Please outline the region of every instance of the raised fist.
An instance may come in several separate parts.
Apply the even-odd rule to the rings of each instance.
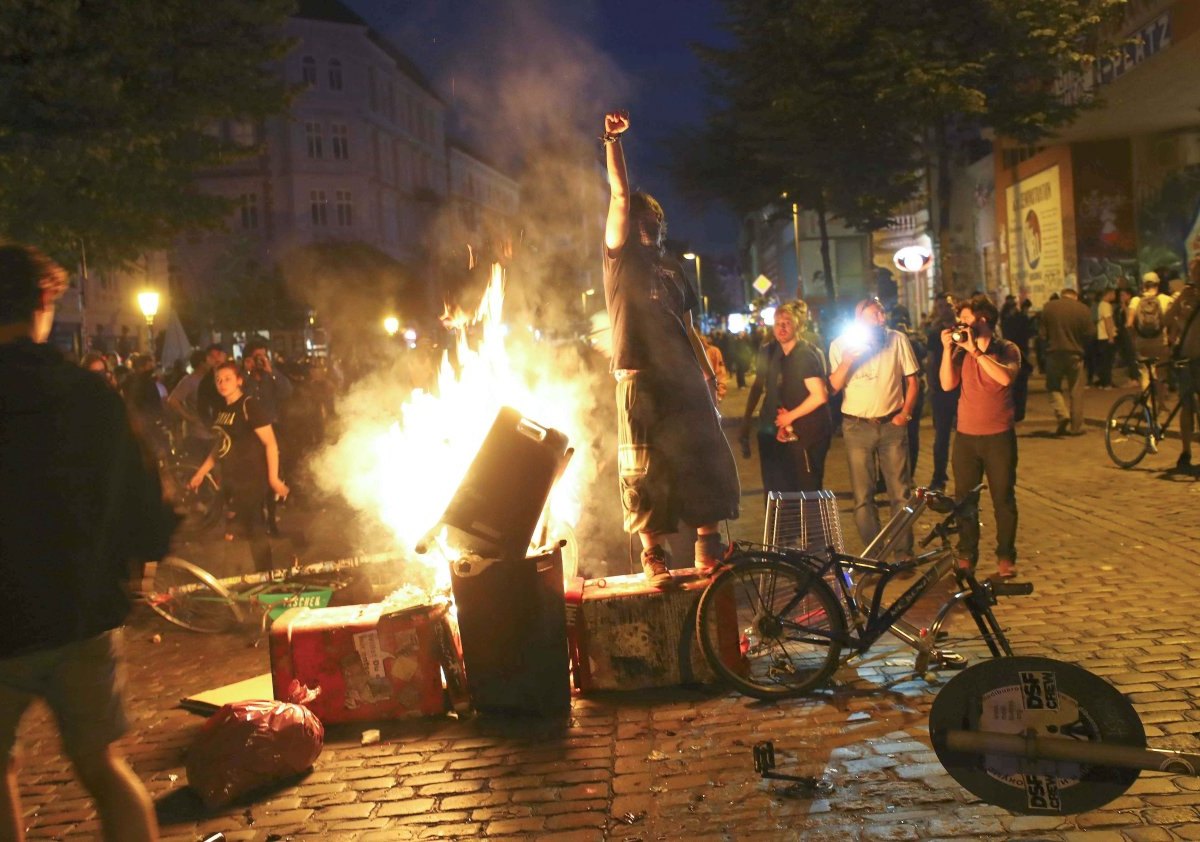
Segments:
[[[628,130],[630,124],[629,119],[628,111],[622,110],[608,112],[605,117],[605,134],[620,134]]]

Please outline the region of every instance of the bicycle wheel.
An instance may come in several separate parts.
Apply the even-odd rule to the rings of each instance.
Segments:
[[[720,571],[702,594],[697,611],[697,634],[701,648],[714,671],[738,691],[753,697],[767,700],[803,695],[824,683],[837,667],[846,623],[843,610],[830,587],[816,575],[775,558],[750,557]]]
[[[1115,464],[1123,468],[1131,468],[1140,462],[1151,448],[1153,430],[1149,409],[1140,396],[1126,395],[1117,400],[1113,405],[1107,417],[1105,428],[1105,443],[1108,454]]]
[[[157,564],[151,592],[144,596],[150,608],[167,620],[189,630],[206,633],[216,633],[228,630],[242,621],[242,613],[230,592],[205,570],[182,559],[167,557]]]
[[[223,510],[223,505],[220,489],[210,472],[195,490],[187,486],[199,466],[186,463],[176,463],[167,466],[164,471],[164,482],[167,499],[181,518],[179,529],[186,533],[200,532],[209,529],[219,521]]]

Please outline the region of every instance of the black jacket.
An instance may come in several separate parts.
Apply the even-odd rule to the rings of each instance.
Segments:
[[[6,604],[0,615],[0,658],[83,640],[120,625],[130,608],[123,586],[128,577],[127,561],[157,559],[165,556],[176,518],[163,502],[158,476],[134,437],[122,400],[99,376],[66,362],[54,348],[22,340],[0,346],[0,589]]]

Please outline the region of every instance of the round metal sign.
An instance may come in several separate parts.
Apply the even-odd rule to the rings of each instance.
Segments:
[[[1010,657],[982,661],[952,678],[935,697],[930,716],[931,740],[940,762],[960,785],[987,803],[1018,813],[1041,815],[1072,814],[1096,809],[1123,794],[1138,777],[1139,770],[1071,761],[1034,759],[1008,754],[953,750],[947,744],[949,736],[957,732],[984,732],[1145,748],[1145,732],[1132,704],[1110,684],[1076,665],[1039,657]]]

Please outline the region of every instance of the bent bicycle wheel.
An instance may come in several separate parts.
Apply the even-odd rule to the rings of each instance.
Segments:
[[[844,612],[829,586],[813,573],[775,559],[752,557],[722,569],[702,595],[697,609],[697,633],[700,646],[713,670],[735,689],[749,696],[766,700],[799,696],[821,686],[837,668],[845,626]]]
[[[167,620],[189,630],[206,633],[217,633],[229,630],[242,621],[242,613],[230,592],[205,570],[182,559],[168,557],[158,563],[154,574],[152,590],[144,596],[150,608]]]
[[[1140,396],[1126,395],[1117,400],[1113,405],[1106,420],[1105,431],[1105,445],[1110,458],[1121,468],[1131,468],[1140,462],[1151,448],[1151,439],[1153,431],[1149,409]]]

